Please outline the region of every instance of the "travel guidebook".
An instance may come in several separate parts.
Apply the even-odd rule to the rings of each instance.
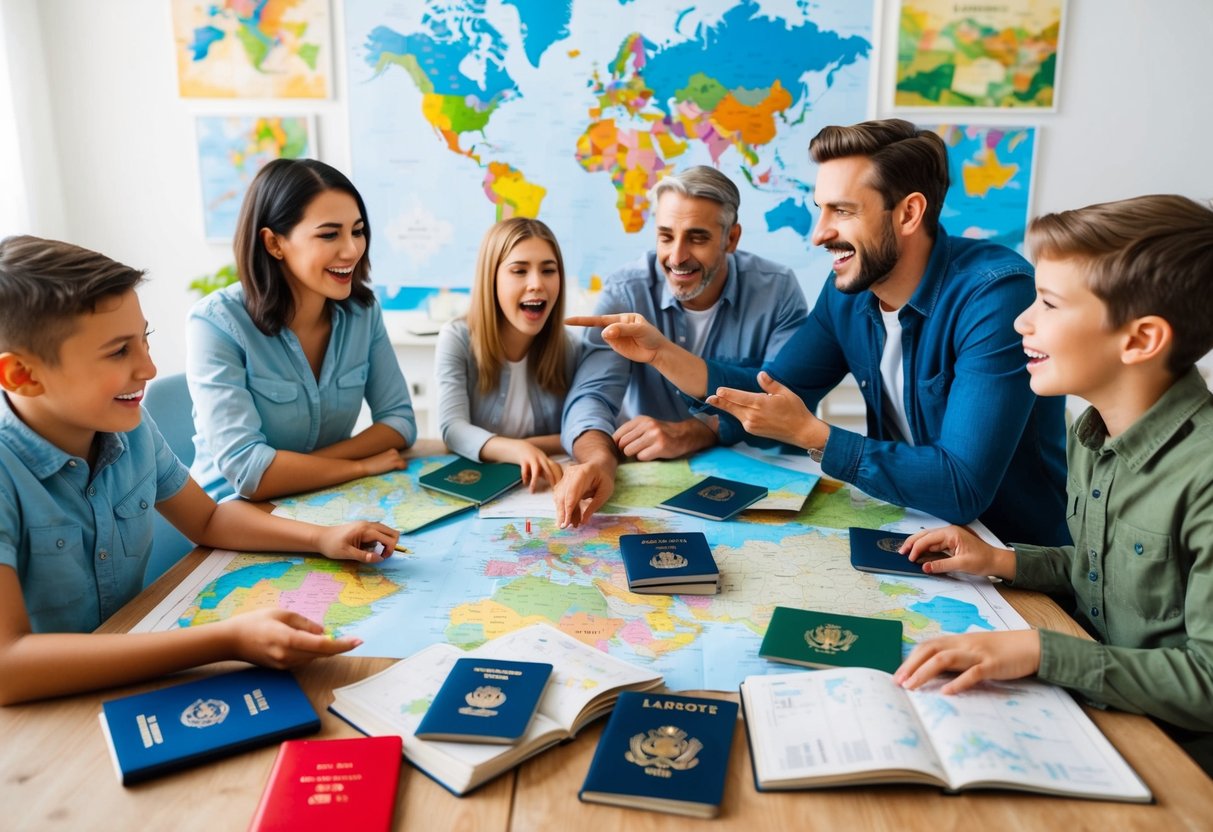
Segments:
[[[418,726],[416,735],[419,739],[506,744],[517,743],[527,731],[552,673],[552,664],[544,663],[460,658],[455,663]]]
[[[338,829],[356,829],[360,832],[388,832],[393,824],[402,758],[400,737],[391,736],[319,740],[292,740],[282,743],[248,832],[327,832]]]
[[[619,537],[621,555],[627,576],[629,591],[645,594],[692,594],[709,595],[718,593],[720,576],[705,535],[701,532],[682,532],[678,533],[624,534]]]
[[[290,672],[262,668],[211,675],[198,680],[103,702],[100,721],[120,783],[127,785],[210,760],[320,730],[320,719],[306,696]]]
[[[937,680],[913,692],[896,685],[889,674],[865,668],[846,668],[780,675],[747,677],[740,688],[756,786],[760,791],[816,788],[847,785],[906,783],[930,784],[952,791],[982,788],[1019,790],[1059,796],[1146,803],[1153,799],[1150,791],[1065,689],[1030,680],[989,683],[949,697],[938,692],[944,680]]]
[[[719,812],[739,706],[730,701],[663,694],[623,692],[601,736],[579,796],[582,801],[668,812],[702,818],[715,817]]]
[[[366,734],[401,736],[405,755],[421,771],[460,796],[560,741],[576,735],[586,724],[610,711],[621,690],[650,690],[660,686],[663,678],[588,646],[547,624],[535,624],[506,634],[467,653],[445,643],[434,644],[362,681],[335,690],[330,710]],[[552,675],[529,728],[519,742],[513,745],[428,741],[415,737],[421,722],[458,659],[466,657],[495,662],[506,660],[546,663],[553,667]]]
[[[727,520],[767,496],[766,487],[710,476],[660,503],[657,507],[714,520]]]
[[[868,667],[893,673],[902,661],[902,621],[795,609],[776,606],[759,650],[759,655],[768,659],[817,668],[840,667]]]
[[[427,488],[480,505],[490,501],[516,486],[522,482],[520,466],[512,463],[482,463],[460,458],[434,471],[421,475],[418,480],[419,484]]]

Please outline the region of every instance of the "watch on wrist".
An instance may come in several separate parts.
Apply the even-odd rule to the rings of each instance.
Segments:
[[[807,451],[809,457],[815,462],[821,464],[824,454],[824,448],[809,448]]]

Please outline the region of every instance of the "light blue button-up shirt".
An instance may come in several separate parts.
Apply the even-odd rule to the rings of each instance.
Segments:
[[[756,367],[775,356],[807,316],[807,302],[792,270],[747,252],[738,251],[727,255],[728,276],[706,339],[703,357],[731,364]],[[605,345],[599,328],[587,328],[583,337],[582,359],[565,403],[561,443],[571,453],[574,440],[589,429],[613,434],[621,412],[631,415],[647,415],[663,421],[679,421],[691,418],[694,401],[684,396],[649,365],[630,362]],[[597,315],[637,312],[675,343],[686,346],[690,337],[686,313],[669,288],[653,250],[644,257],[608,278],[595,309]],[[727,426],[721,441],[737,441],[743,434],[739,427]]]
[[[145,567],[151,551],[154,505],[177,494],[188,480],[188,472],[171,451],[146,411],[140,426],[124,434],[99,434],[96,466],[92,471],[85,459],[67,454],[34,431],[11,409],[7,396],[0,392],[0,563],[16,570],[33,632],[87,632],[96,628],[142,589]]]
[[[205,297],[191,309],[187,326],[187,376],[194,409],[196,457],[192,469],[193,477],[217,500],[235,493],[247,496],[255,491],[278,450],[309,453],[349,438],[365,398],[374,422],[391,427],[411,445],[417,437],[416,422],[408,390],[386,332],[377,301],[366,307],[352,301],[332,304],[332,330],[318,380],[295,334],[286,326],[274,337],[260,332],[245,308],[242,287],[235,285]]]

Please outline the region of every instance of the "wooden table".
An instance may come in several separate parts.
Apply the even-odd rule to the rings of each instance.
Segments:
[[[871,787],[763,794],[755,791],[743,726],[737,725],[721,817],[711,822],[579,802],[576,796],[601,731],[601,723],[587,728],[576,740],[546,752],[460,800],[405,763],[399,784],[396,828],[414,830],[574,830],[625,829],[629,832],[699,827],[720,830],[858,830],[877,829],[985,832],[997,830],[1172,830],[1213,828],[1213,782],[1147,718],[1087,709],[1095,721],[1155,793],[1157,804],[1146,806],[1054,798],[1007,792],[968,793],[951,797],[929,787]],[[238,830],[248,827],[277,751],[271,746],[127,788],[118,785],[98,722],[101,701],[241,666],[230,662],[141,685],[0,709],[0,830]],[[332,690],[388,667],[392,659],[333,657],[295,671],[317,709],[328,706]],[[101,627],[102,632],[124,632],[134,625],[196,567],[206,553],[195,550]],[[1044,595],[1001,589],[1031,624],[1081,634],[1078,626]],[[356,730],[324,710],[319,738],[358,737]]]

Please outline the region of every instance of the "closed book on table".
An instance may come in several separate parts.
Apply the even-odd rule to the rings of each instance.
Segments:
[[[718,815],[739,706],[729,701],[665,694],[622,692],[602,734],[578,798],[585,801],[706,818]]]
[[[100,720],[120,782],[127,785],[196,764],[320,730],[320,718],[290,672],[264,668],[251,669],[211,676],[195,681],[104,702]]]
[[[768,659],[811,667],[867,667],[893,673],[900,664],[902,657],[902,622],[893,620],[853,616],[776,606],[760,647],[759,655]]]
[[[459,458],[454,461],[434,471],[421,475],[417,481],[424,487],[481,505],[499,496],[522,482],[520,466],[510,463],[482,463]]]
[[[714,520],[726,520],[767,496],[768,488],[716,477],[708,477],[698,483],[658,504],[662,508]]]
[[[516,744],[526,733],[554,668],[551,664],[534,662],[463,658],[456,661],[418,726],[415,736],[424,740],[501,744]]]
[[[340,829],[356,829],[360,832],[386,832],[392,828],[402,760],[402,742],[397,736],[320,740],[293,740],[282,743],[248,832],[327,832]]]
[[[934,553],[920,558],[916,561],[910,561],[908,556],[897,551],[910,535],[877,529],[852,527],[849,529],[851,564],[856,570],[877,573],[899,574],[925,576],[921,564],[946,557],[943,553]]]
[[[719,584],[719,572],[704,534],[700,532],[672,532],[652,534],[625,534],[620,536],[620,549],[627,576],[629,589],[635,592],[679,594],[715,594]]]

